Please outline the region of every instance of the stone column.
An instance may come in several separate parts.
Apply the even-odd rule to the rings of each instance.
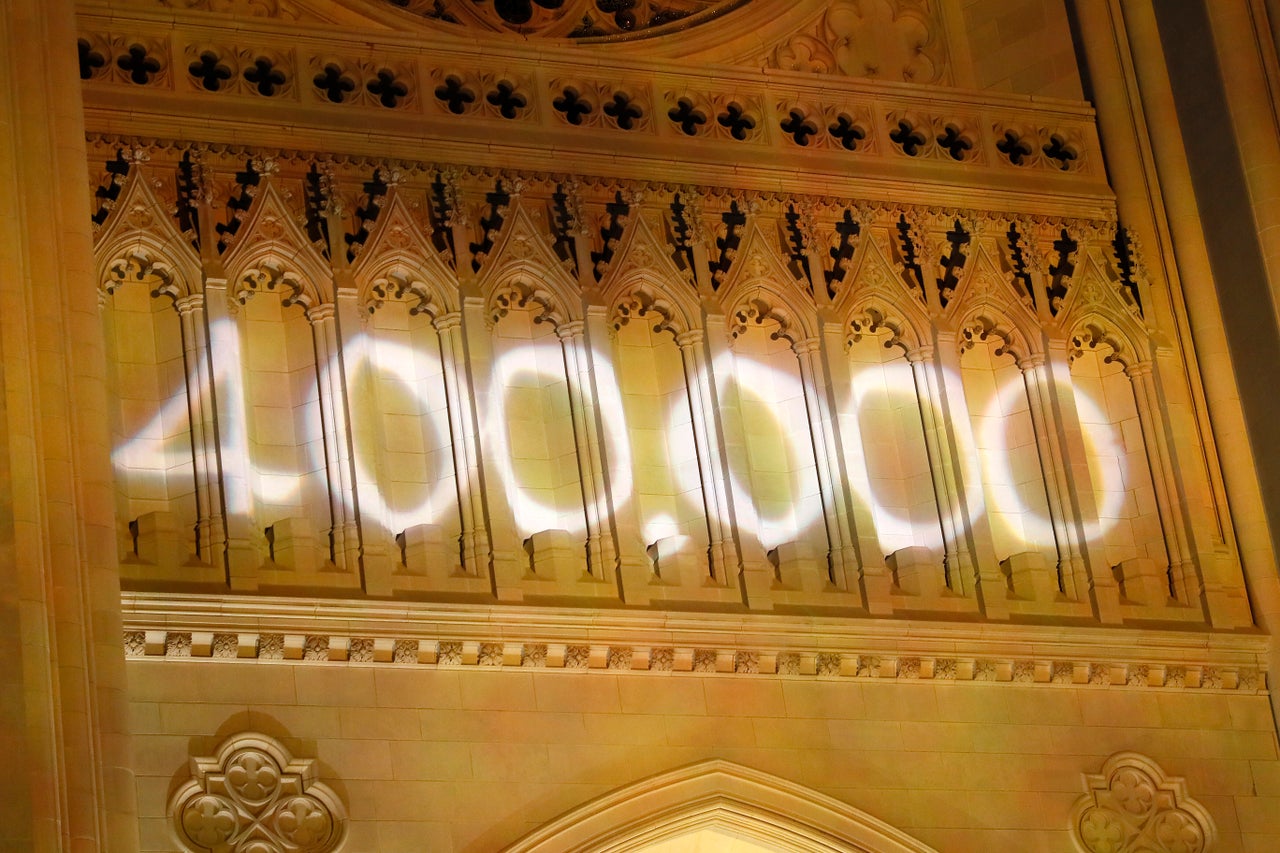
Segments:
[[[844,488],[845,479],[840,464],[842,456],[836,431],[830,395],[830,385],[822,358],[820,337],[793,343],[793,349],[798,358],[808,417],[830,553],[831,580],[838,590],[846,592],[856,590],[861,571],[849,522],[849,503]]]
[[[771,590],[776,576],[773,568],[755,530],[745,536],[738,523],[738,500],[750,501],[749,483],[738,483],[742,495],[735,495],[731,478],[734,470],[746,477],[750,469],[745,430],[742,417],[726,318],[720,314],[707,314],[703,317],[705,338],[700,346],[702,379],[707,385],[707,407],[705,413],[720,449],[719,463],[722,467],[728,515],[724,520],[728,524],[737,547],[739,559],[734,575],[727,579],[730,584],[739,583],[749,608],[772,610]]]
[[[501,600],[519,601],[524,596],[520,585],[529,566],[517,533],[509,499],[501,490],[498,472],[503,462],[495,451],[502,443],[491,434],[493,430],[506,429],[504,424],[496,423],[489,415],[493,408],[492,395],[503,391],[493,388],[493,361],[492,328],[485,315],[485,300],[476,294],[463,297],[461,330],[464,343],[465,361],[480,440],[478,445],[479,481],[483,486],[481,494],[491,540],[490,567],[496,596]]]
[[[854,401],[852,372],[847,354],[848,344],[845,327],[838,323],[824,321],[822,333],[823,342],[822,363],[826,373],[832,409],[831,413],[840,451],[840,470],[846,501],[855,557],[860,568],[861,584],[865,595],[868,575],[874,578],[879,572],[885,579],[877,596],[887,603],[891,585],[889,576],[884,570],[885,562],[877,530],[873,507],[870,502],[873,498],[861,428],[858,421],[859,413]],[[868,500],[857,500],[854,496],[859,494],[868,496]]]
[[[229,300],[226,279],[210,277],[206,274],[204,281],[205,311],[208,324],[208,349],[212,380],[212,394],[216,413],[215,432],[221,469],[221,487],[225,516],[228,583],[232,590],[254,591],[258,588],[258,572],[263,560],[262,533],[254,517],[251,464],[248,447],[248,425],[244,397],[244,379],[236,307]]]
[[[451,434],[451,448],[453,456],[461,520],[461,551],[464,571],[479,577],[488,576],[490,542],[483,503],[477,430],[472,398],[465,375],[466,371],[461,312],[454,312],[437,317],[433,322],[438,336]]]
[[[907,356],[912,372],[944,546],[944,557],[948,586],[962,593],[970,582],[977,580],[973,576],[973,561],[964,536],[964,518],[955,476],[955,455],[944,429],[938,422],[937,412],[942,411],[937,395],[937,384],[930,372],[934,349],[928,345],[909,350]]]
[[[181,323],[197,504],[197,536],[199,552],[203,560],[216,567],[225,567],[226,553],[226,534],[213,400],[213,383],[209,352],[203,293],[194,293],[174,301]]]
[[[681,353],[691,411],[691,419],[708,528],[710,571],[717,583],[723,586],[731,586],[742,569],[742,558],[733,527],[733,500],[729,486],[727,463],[719,439],[719,432],[716,425],[714,396],[706,360],[703,330],[695,329],[678,334],[676,341]]]
[[[1048,399],[1049,390],[1044,354],[1034,353],[1019,358],[1018,367],[1022,372],[1044,484],[1057,555],[1058,589],[1073,600],[1080,600],[1082,590],[1087,582],[1080,544],[1082,537],[1065,478],[1064,466],[1058,439],[1057,419]]]
[[[587,526],[587,545],[588,571],[598,580],[613,581],[616,553],[609,525],[609,508],[605,490],[603,463],[595,397],[586,350],[584,321],[566,321],[557,326],[556,331],[561,342],[568,386],[575,441]]]
[[[337,331],[340,349],[341,381],[344,389],[349,437],[350,471],[359,536],[359,565],[364,592],[373,595],[391,595],[397,550],[387,519],[373,517],[368,508],[380,504],[380,476],[384,474],[380,450],[383,444],[379,422],[381,410],[376,379],[358,384],[352,365],[359,365],[369,377],[375,376],[374,353],[377,344],[368,332],[369,314],[362,310],[357,289],[352,282],[347,271],[335,272],[336,284]]]
[[[1209,19],[1228,109],[1231,116],[1244,178],[1248,185],[1253,216],[1257,224],[1257,237],[1266,263],[1273,305],[1280,319],[1280,233],[1277,206],[1280,201],[1280,140],[1276,132],[1277,105],[1274,87],[1280,74],[1273,32],[1268,25],[1266,6],[1249,0],[1218,0],[1203,4]]]
[[[1174,342],[1174,349],[1157,354],[1159,384],[1163,419],[1169,427],[1171,458],[1188,493],[1198,496],[1207,491],[1214,510],[1188,518],[1193,548],[1203,564],[1216,563],[1215,575],[1228,579],[1220,597],[1210,599],[1210,617],[1216,626],[1245,627],[1255,618],[1273,637],[1272,651],[1280,655],[1280,586],[1270,528],[1230,357],[1220,308],[1151,0],[1136,0],[1121,7],[1116,0],[1076,0],[1080,44],[1088,65],[1104,150],[1121,217],[1147,247],[1172,247],[1149,259],[1152,284],[1146,291],[1152,300],[1150,321]],[[1237,558],[1249,579],[1252,615],[1239,577]],[[1280,692],[1272,692],[1273,712],[1280,716]]]
[[[321,304],[307,308],[306,313],[313,332],[317,378],[329,488],[331,518],[332,558],[339,569],[354,574],[360,571],[360,538],[356,518],[350,446],[348,409],[342,374],[335,305]]]
[[[0,720],[3,724],[5,771],[0,777],[0,849],[136,852],[139,842],[127,718],[127,688],[123,650],[103,332],[94,280],[80,83],[71,50],[78,32],[70,0],[10,0],[0,18],[0,180],[7,201],[0,207],[0,420],[0,559],[5,580],[0,585]]]
[[[952,464],[944,468],[942,475],[955,503],[952,517],[956,535],[962,537],[962,543],[957,545],[957,560],[964,560],[966,548],[973,563],[970,576],[976,584],[983,612],[991,619],[1009,619],[1008,585],[997,558],[989,521],[984,510],[984,497],[981,484],[966,482],[962,456],[965,452],[976,453],[976,444],[964,389],[957,336],[954,332],[936,333],[932,359],[922,359],[919,367],[913,366],[917,389],[922,409],[932,408],[940,450],[952,453]]]
[[[1195,603],[1200,594],[1199,584],[1195,577],[1196,570],[1181,515],[1181,509],[1175,475],[1168,461],[1168,450],[1160,423],[1160,405],[1154,389],[1152,362],[1142,361],[1125,366],[1125,372],[1131,383],[1150,472],[1168,561],[1168,569],[1175,599],[1185,604]]]
[[[652,598],[649,587],[653,580],[654,564],[648,553],[642,530],[641,516],[634,479],[629,493],[619,492],[619,460],[611,456],[610,429],[621,435],[621,442],[631,441],[625,426],[625,414],[614,368],[616,329],[608,321],[607,308],[599,305],[589,305],[586,310],[585,329],[585,349],[595,405],[595,426],[600,438],[600,454],[605,494],[609,541],[614,550],[619,594],[627,605],[642,606],[649,604]],[[600,389],[606,376],[618,397],[612,402]],[[609,409],[610,401],[617,407],[616,413]],[[634,476],[634,462],[629,474]]]

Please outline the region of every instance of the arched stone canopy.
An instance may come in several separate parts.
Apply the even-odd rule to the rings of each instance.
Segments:
[[[659,774],[618,789],[566,813],[507,848],[503,853],[638,853],[660,843],[711,828],[723,829],[772,849],[808,853],[934,853],[933,849],[850,805],[784,779],[725,760],[713,759]]]

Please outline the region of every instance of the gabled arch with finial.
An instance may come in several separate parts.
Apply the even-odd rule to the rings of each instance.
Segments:
[[[1029,295],[1021,292],[1014,282],[1012,271],[1004,269],[998,259],[993,257],[985,244],[979,241],[966,265],[967,271],[958,284],[956,293],[942,313],[942,322],[959,330],[963,324],[957,319],[972,315],[975,310],[1002,314],[1030,340],[1037,337],[1036,330],[1040,327],[1035,307]]]
[[[640,317],[653,321],[654,330],[670,331],[675,336],[696,326],[700,310],[695,298],[695,286],[670,258],[668,248],[656,236],[643,215],[635,214],[631,219],[621,238],[608,272],[600,284],[603,302],[609,308],[611,324],[616,328]]]
[[[768,846],[805,853],[937,853],[933,849],[881,821],[845,803],[785,779],[725,760],[713,759],[646,778],[613,791],[568,812],[506,848],[505,853],[639,853],[657,844],[715,829]]]
[[[968,313],[960,317],[957,324],[959,350],[963,353],[979,343],[994,339],[1000,342],[995,352],[997,356],[1009,353],[1019,364],[1036,350],[1032,349],[1028,336],[993,304],[980,304],[971,307]]]
[[[496,243],[480,270],[477,286],[485,301],[487,317],[495,322],[514,308],[534,307],[538,312],[535,318],[537,322],[548,322],[557,327],[565,321],[581,319],[582,300],[576,281],[545,238],[546,228],[538,226],[526,205],[517,197],[513,201]]]
[[[424,314],[435,317],[458,310],[457,276],[442,253],[433,245],[397,188],[393,187],[375,226],[353,266],[352,275],[356,281],[361,307],[372,314],[389,298],[409,302],[411,314]]]
[[[975,238],[961,278],[958,283],[956,297],[962,298],[972,292],[971,298],[979,297],[992,298],[1009,305],[1018,304],[1031,319],[1036,317],[1036,298],[1049,298],[1035,294],[1015,273],[1012,259],[1003,255],[1001,246],[1008,250],[1006,228],[1000,227],[990,240]],[[957,301],[954,297],[947,309],[952,309]]]
[[[930,340],[929,324],[921,308],[911,300],[905,306],[900,302],[890,300],[885,293],[872,290],[865,290],[852,299],[845,301],[845,307],[841,314],[843,328],[847,342],[855,342],[865,335],[879,336],[888,332],[884,345],[889,348],[898,347],[906,353],[914,352]]]
[[[332,301],[332,272],[326,260],[316,249],[298,222],[297,216],[275,184],[275,179],[268,175],[259,185],[253,202],[223,260],[224,268],[227,272],[230,295],[243,304],[255,292],[269,291],[280,292],[286,305],[298,304],[305,308]]]
[[[152,295],[178,299],[194,291],[201,279],[200,261],[190,242],[177,229],[164,204],[154,193],[145,165],[135,164],[95,240],[96,280],[103,291],[110,293],[123,284],[131,282],[150,283]]]
[[[1150,334],[1144,322],[1125,298],[1122,288],[1105,267],[1090,253],[1082,253],[1073,282],[1058,316],[1058,325],[1072,346],[1072,353],[1080,351],[1074,342],[1078,337],[1084,342],[1112,344],[1113,355],[1125,364],[1151,360]]]
[[[925,323],[924,307],[917,290],[909,289],[895,266],[886,253],[886,248],[871,225],[867,224],[860,236],[852,267],[846,277],[849,285],[840,288],[832,307],[836,317],[851,317],[855,304],[862,302],[872,295],[884,305],[898,306],[890,313],[904,315],[909,314]]]
[[[1068,343],[1068,359],[1073,362],[1084,350],[1097,351],[1102,354],[1104,363],[1116,362],[1127,368],[1150,359],[1150,353],[1136,345],[1127,333],[1108,317],[1100,313],[1090,312],[1073,319],[1066,331]]]
[[[718,302],[727,309],[730,334],[735,338],[747,329],[750,324],[762,324],[768,321],[776,322],[779,328],[773,336],[785,338],[794,344],[817,336],[817,310],[811,299],[806,297],[807,283],[802,281],[784,264],[776,247],[776,238],[772,243],[757,223],[753,221],[730,268],[728,280],[717,294]]]
[[[978,247],[971,262],[972,268],[965,276],[955,296],[944,311],[940,322],[957,332],[961,353],[977,343],[995,337],[1002,341],[998,352],[1009,352],[1019,361],[1042,349],[1042,334],[1033,307],[1026,304],[1010,280],[1010,274],[1002,270],[982,245]]]

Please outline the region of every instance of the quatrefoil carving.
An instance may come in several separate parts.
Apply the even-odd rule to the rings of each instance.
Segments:
[[[1205,808],[1188,796],[1184,779],[1168,777],[1153,760],[1135,752],[1122,752],[1112,756],[1104,763],[1101,773],[1084,777],[1090,791],[1078,800],[1072,814],[1072,834],[1078,850],[1088,853],[1204,853],[1212,848],[1216,838],[1216,827]]]
[[[225,740],[213,756],[191,759],[192,778],[176,791],[168,807],[174,834],[181,847],[191,853],[330,853],[341,844],[347,827],[344,807],[332,790],[316,780],[314,760],[294,759],[278,741],[258,733],[240,733]]]

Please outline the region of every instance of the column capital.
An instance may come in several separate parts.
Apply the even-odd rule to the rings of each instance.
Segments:
[[[1046,364],[1046,357],[1044,353],[1034,352],[1022,356],[1017,359],[1017,367],[1024,373],[1042,366]]]
[[[1138,361],[1124,365],[1124,372],[1131,380],[1135,380],[1151,376],[1154,371],[1154,364],[1150,361]]]
[[[933,345],[919,345],[906,349],[906,357],[908,362],[914,365],[932,360],[935,351]]]
[[[433,318],[432,324],[438,333],[443,333],[451,331],[460,327],[462,322],[462,314],[458,311],[454,311]]]
[[[580,337],[584,334],[585,324],[583,320],[572,320],[563,322],[557,325],[555,330],[557,335],[562,341],[567,339]]]
[[[203,310],[205,303],[205,297],[203,293],[198,292],[185,295],[174,300],[174,306],[180,316],[185,316]]]
[[[792,341],[792,349],[798,355],[803,355],[812,353],[818,351],[821,347],[821,341],[817,336]]]
[[[704,330],[700,329],[691,329],[680,333],[675,336],[675,340],[677,344],[682,350],[690,348],[702,343],[705,339],[705,335]]]
[[[336,314],[335,306],[331,303],[320,303],[306,309],[305,314],[307,318],[314,326],[334,318]]]

